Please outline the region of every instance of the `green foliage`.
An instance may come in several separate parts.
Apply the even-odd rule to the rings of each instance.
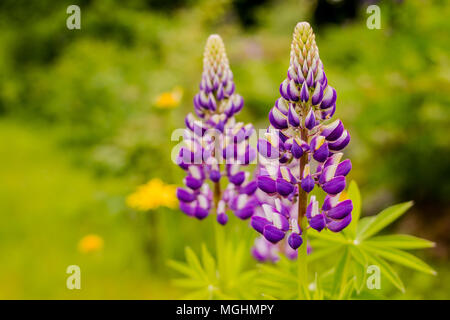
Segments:
[[[190,247],[186,247],[185,251],[186,263],[171,260],[167,263],[170,267],[183,275],[185,277],[173,280],[173,285],[189,290],[188,294],[183,297],[186,299],[255,299],[255,294],[252,288],[252,284],[256,276],[256,270],[246,270],[246,264],[248,264],[249,255],[247,243],[244,241],[235,244],[231,241],[224,241],[222,231],[224,230],[217,230],[217,246],[218,250],[216,260],[207,249],[205,244],[202,244],[200,257],[198,257]]]
[[[367,269],[371,264],[379,267],[383,286],[385,285],[384,278],[400,291],[405,292],[405,287],[397,272],[387,261],[428,274],[436,275],[435,271],[424,262],[415,256],[402,250],[407,250],[429,248],[434,246],[433,242],[408,235],[376,235],[382,230],[401,216],[412,206],[412,201],[392,206],[373,216],[360,219],[361,207],[361,199],[359,190],[356,183],[352,181],[347,192],[354,205],[353,220],[343,233],[336,233],[326,230],[320,232],[310,229],[307,235],[311,237],[312,254],[308,258],[308,263],[320,269],[333,256],[334,263],[320,275],[316,273],[314,282],[309,285],[313,298],[340,299],[375,297],[366,289]],[[296,298],[296,269],[293,262],[283,259],[276,265],[268,265],[261,267],[260,283],[262,292],[272,297],[284,299]]]

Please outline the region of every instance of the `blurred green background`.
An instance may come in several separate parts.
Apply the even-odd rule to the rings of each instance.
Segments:
[[[126,199],[137,187],[153,178],[161,179],[169,190],[182,182],[183,172],[170,161],[171,148],[177,143],[170,140],[171,131],[184,126],[183,116],[193,109],[192,100],[201,77],[203,47],[209,34],[218,32],[224,39],[238,92],[245,98],[245,106],[238,118],[261,128],[268,126],[267,113],[279,95],[278,86],[286,75],[292,31],[298,21],[308,20],[313,26],[329,82],[338,92],[337,116],[343,120],[352,135],[352,141],[345,154],[354,162],[350,178],[358,182],[362,191],[364,212],[369,215],[399,201],[414,200],[416,205],[394,227],[394,232],[405,232],[435,241],[437,247],[418,254],[438,271],[438,277],[404,272],[406,295],[387,290],[390,298],[449,299],[450,167],[450,55],[450,5],[449,1],[378,1],[381,11],[381,30],[369,30],[366,26],[368,1],[265,0],[258,3],[248,0],[163,0],[98,1],[2,0],[0,6],[0,299],[76,299],[81,298],[128,299],[179,298],[182,292],[172,286],[166,262],[169,258],[182,259],[185,245],[198,249],[202,240],[212,247],[213,218],[200,222],[185,216],[172,204],[149,203],[146,210],[136,210]],[[82,290],[67,290],[66,285],[66,267],[73,264],[81,266]],[[81,7],[81,30],[68,30],[66,9],[72,3]],[[156,186],[145,191],[151,201],[159,192]]]

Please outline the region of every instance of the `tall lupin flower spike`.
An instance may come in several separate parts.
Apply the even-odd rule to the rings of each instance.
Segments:
[[[221,224],[226,224],[228,220],[226,212],[230,208],[240,219],[246,219],[253,215],[254,208],[259,204],[254,194],[257,188],[257,182],[250,179],[250,175],[242,170],[242,166],[250,163],[256,156],[256,152],[249,144],[249,139],[254,132],[253,125],[235,121],[234,115],[240,112],[243,107],[244,102],[242,97],[235,93],[235,86],[222,39],[217,35],[211,35],[207,41],[204,53],[202,79],[200,85],[200,91],[194,98],[194,111],[198,118],[189,112],[185,119],[186,129],[184,135],[185,146],[181,148],[178,158],[178,164],[188,173],[184,181],[187,188],[178,188],[177,196],[180,201],[180,209],[188,215],[201,219],[206,218],[213,207],[217,215],[217,221]],[[220,181],[225,175],[228,179],[228,185],[222,192]],[[212,192],[206,181],[210,180],[215,187]]]
[[[289,233],[287,242],[295,250],[303,243],[302,228],[307,228],[306,218],[310,227],[320,231],[325,228],[338,233],[351,222],[352,201],[342,197],[341,193],[346,187],[345,177],[351,169],[351,160],[341,161],[342,155],[341,150],[346,147],[350,140],[350,135],[339,119],[329,122],[336,110],[336,91],[328,82],[315,40],[315,36],[311,27],[307,22],[301,22],[295,27],[290,55],[290,64],[286,78],[280,85],[280,97],[269,113],[270,125],[264,138],[258,140],[258,150],[265,165],[258,177],[258,187],[276,200],[275,205],[263,204],[264,214],[252,216],[252,226],[270,242],[276,243],[282,240]],[[321,208],[315,197],[311,195],[309,205],[307,201],[308,193],[312,191],[316,185],[328,194]],[[280,209],[287,203],[298,209],[294,216],[288,211]]]

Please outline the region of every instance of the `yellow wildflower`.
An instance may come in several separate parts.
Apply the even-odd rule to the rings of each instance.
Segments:
[[[128,196],[126,200],[128,206],[134,209],[145,211],[158,208],[158,207],[163,206],[170,208],[176,208],[178,202],[176,196],[176,186],[174,185],[165,184],[164,182],[157,178],[151,180],[147,183],[137,187],[136,191]]]
[[[183,95],[183,89],[178,86],[174,88],[173,87],[172,91],[162,93],[156,98],[155,105],[157,107],[163,109],[175,108],[179,105]]]
[[[99,251],[103,249],[104,242],[102,238],[99,236],[95,234],[90,234],[85,236],[79,241],[78,246],[78,250],[82,253],[89,253]]]

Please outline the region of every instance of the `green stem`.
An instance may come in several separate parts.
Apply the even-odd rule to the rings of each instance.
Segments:
[[[223,226],[218,223],[217,221],[213,221],[214,225],[215,235],[216,253],[217,261],[217,265],[219,273],[219,282],[223,281],[225,269],[224,265],[225,261],[223,261],[223,257],[221,254],[224,248],[224,233]],[[217,207],[219,201],[221,197],[221,189],[220,182],[216,182],[214,185],[214,203],[216,211]]]

